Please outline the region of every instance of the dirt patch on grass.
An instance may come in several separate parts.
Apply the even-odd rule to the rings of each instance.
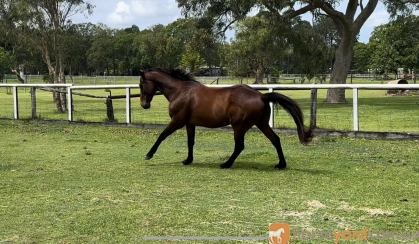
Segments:
[[[312,201],[307,202],[307,205],[312,208],[315,209],[327,208],[326,207],[326,205],[325,205],[320,202],[316,200]]]
[[[302,218],[308,217],[314,214],[312,213],[314,212],[307,211],[299,212],[293,211],[289,211],[284,214],[285,216],[289,216],[293,217]]]
[[[310,210],[306,211],[296,212],[298,211],[287,211],[282,215],[289,216],[299,218],[307,218],[311,216],[319,209],[326,208],[326,205],[325,205],[320,202],[316,200],[314,200],[306,203],[310,208]]]
[[[381,216],[379,215],[392,216],[394,213],[392,211],[388,211],[380,209],[374,209],[362,208],[358,210],[364,211],[371,215],[372,216]]]
[[[366,212],[371,216],[381,216],[379,215],[388,216],[392,216],[394,213],[392,211],[388,211],[380,209],[359,208],[356,208],[348,205],[348,203],[344,202],[342,202],[342,205],[336,210],[341,210],[346,212],[357,211],[362,211]],[[363,219],[359,221],[363,221],[365,219]]]
[[[31,243],[29,239],[23,236],[18,235],[14,235],[12,236],[8,239],[4,241],[4,243]],[[3,243],[3,241],[1,242]]]
[[[156,136],[160,134],[162,132],[158,130],[150,130],[134,129],[118,130],[120,129],[116,130],[110,130],[110,133],[120,135],[156,135]]]
[[[74,131],[70,129],[65,129],[61,132],[64,134],[70,134],[74,133]]]
[[[337,210],[341,210],[347,212],[348,212],[356,210],[354,207],[348,205],[348,203],[344,202],[342,202],[342,205],[338,208],[337,209]]]

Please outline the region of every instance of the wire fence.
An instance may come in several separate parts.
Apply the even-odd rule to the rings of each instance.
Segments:
[[[66,83],[76,85],[114,85],[139,84],[139,76],[82,76],[84,75],[70,76],[65,76]],[[330,79],[330,74],[326,74],[320,77],[316,77],[310,80],[308,80],[303,74],[282,74],[277,76],[267,75],[259,81],[265,84],[327,84]],[[348,74],[347,79],[347,84],[385,84],[390,81],[403,78],[403,75],[399,74],[382,75],[362,74]],[[209,84],[207,85],[218,84],[256,84],[256,78],[249,76],[245,77],[223,76],[196,76],[195,79],[203,84]],[[45,83],[42,75],[33,75],[29,74],[24,76],[25,80],[27,84],[40,84]],[[3,83],[10,84],[18,83],[15,75],[6,75],[4,79]],[[407,79],[410,84],[416,84],[415,76],[411,76]]]
[[[419,133],[419,86],[414,84],[415,89],[407,93],[388,94],[384,88],[369,89],[347,88],[346,93],[347,104],[329,104],[325,102],[327,90],[322,85],[313,86],[307,85],[284,86],[276,85],[275,90],[294,99],[301,105],[305,118],[305,124],[308,125],[312,122],[310,116],[314,101],[316,105],[316,127],[321,129],[345,131],[358,131]],[[91,86],[86,89],[81,89],[77,86],[70,86],[73,93],[72,98],[72,121],[87,122],[102,122],[148,124],[168,124],[170,120],[168,112],[168,102],[164,96],[155,96],[151,104],[151,109],[145,110],[140,105],[140,98],[133,96],[140,94],[136,84],[110,87]],[[43,90],[38,87],[36,91],[35,112],[34,107],[33,94],[30,87],[5,87],[0,84],[0,119],[15,119],[14,88],[18,102],[18,119],[69,120],[69,113],[58,113],[54,102],[52,92]],[[296,128],[293,119],[282,109],[274,109],[273,128]],[[128,87],[131,103],[127,111],[126,91]],[[318,97],[313,100],[311,92],[314,86]],[[263,93],[272,85],[260,85],[258,87],[264,87]],[[76,93],[88,94],[95,97],[78,96]],[[356,122],[354,121],[355,104],[357,115]],[[353,89],[357,89],[357,95],[355,100]],[[359,123],[359,129],[354,128],[355,123]],[[118,99],[108,99],[112,97],[118,97]],[[109,100],[113,103],[109,107]],[[390,84],[390,89],[395,89]],[[112,117],[108,116],[112,111]]]
[[[85,76],[81,75],[75,76],[70,76],[65,76],[66,83],[76,85],[114,85],[135,84],[139,84],[139,76]],[[28,84],[43,84],[41,83],[47,84],[44,80],[42,75],[31,75],[29,74],[24,76],[25,82]],[[4,79],[3,83],[7,84],[11,84],[18,83],[15,75],[6,75]]]

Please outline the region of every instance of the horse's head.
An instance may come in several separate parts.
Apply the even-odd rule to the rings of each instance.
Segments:
[[[155,95],[157,90],[156,87],[152,81],[146,79],[145,74],[143,71],[140,71],[140,92],[141,90],[140,95],[141,106],[145,109],[149,109],[151,105],[150,104],[152,100],[154,95]]]

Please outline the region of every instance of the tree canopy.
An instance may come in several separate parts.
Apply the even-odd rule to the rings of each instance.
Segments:
[[[290,1],[286,0],[271,1],[269,0],[218,0],[214,1],[206,0],[177,0],[179,6],[185,16],[193,16],[197,17],[202,25],[222,33],[237,22],[243,21],[252,10],[261,11],[267,11],[271,13],[270,23],[273,28],[281,28],[289,26],[293,23],[291,20],[310,11],[315,19],[321,16],[326,16],[332,20],[340,40],[339,45],[336,51],[330,82],[331,84],[346,83],[346,79],[352,60],[354,44],[361,28],[376,8],[378,0],[361,1],[355,0],[347,0],[346,9],[343,13],[336,9],[343,1],[335,0]],[[384,0],[384,2],[393,17],[402,14],[410,14],[413,10],[418,9],[418,1],[398,0],[394,1]],[[346,102],[344,90],[332,89],[328,91],[327,102],[332,103],[341,103]]]
[[[397,69],[402,68],[412,71],[419,68],[419,16],[400,16],[387,24],[376,26],[368,44],[362,44],[360,43],[355,46],[354,61],[355,67],[360,70],[370,69],[379,74],[390,72],[395,72]]]
[[[368,44],[357,43],[357,38],[360,29],[376,7],[378,0],[360,1],[322,0],[303,1],[273,0],[176,0],[186,18],[178,19],[167,25],[158,24],[142,30],[134,24],[127,28],[115,29],[102,24],[83,23],[74,25],[71,21],[72,14],[82,12],[88,16],[95,8],[86,1],[78,0],[59,1],[55,0],[0,0],[0,45],[3,49],[3,56],[11,57],[12,62],[2,66],[4,72],[46,74],[46,82],[66,82],[66,75],[86,74],[91,75],[138,75],[140,69],[185,67],[195,73],[204,73],[214,67],[220,68],[225,74],[256,77],[259,82],[266,73],[296,73],[305,75],[309,79],[331,71],[331,84],[345,83],[348,71],[352,66],[361,71],[373,69],[379,72],[391,72],[401,67],[411,70],[418,68],[418,19],[411,13],[418,9],[418,1],[397,0],[393,1],[382,0],[392,17],[391,23],[376,28]],[[330,90],[328,94],[327,102],[334,103],[345,102],[344,92],[339,90]],[[236,36],[226,43],[224,31],[234,28]],[[300,16],[305,13],[312,13],[313,21],[305,21]],[[57,100],[57,109],[65,110],[65,101],[61,99],[61,106]],[[345,11],[339,12],[337,7],[345,2]]]

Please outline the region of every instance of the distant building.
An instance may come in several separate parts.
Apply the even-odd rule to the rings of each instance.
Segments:
[[[199,72],[196,74],[199,76],[221,76],[222,74],[222,68],[220,67],[211,67],[211,68],[207,66],[202,66],[199,68]]]

